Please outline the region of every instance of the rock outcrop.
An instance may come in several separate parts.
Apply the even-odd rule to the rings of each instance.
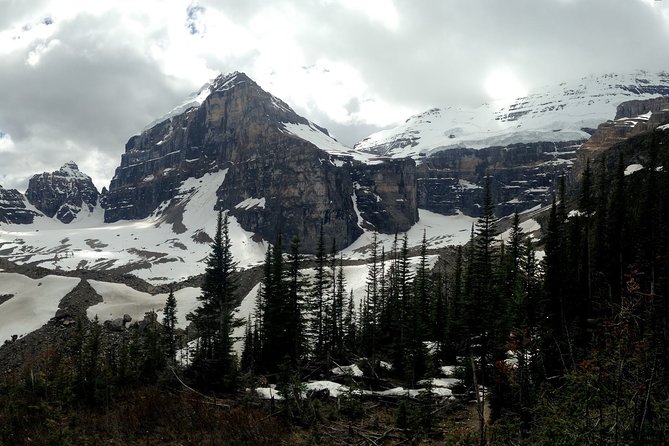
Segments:
[[[336,238],[339,246],[347,246],[361,234],[354,203],[356,182],[368,172],[370,178],[376,176],[322,129],[294,112],[287,104],[263,90],[242,72],[216,78],[201,94],[202,102],[184,110],[177,106],[177,113],[129,140],[105,199],[105,222],[146,217],[156,212],[168,213],[177,211],[169,208],[156,211],[161,204],[172,200],[181,184],[188,178],[200,178],[206,173],[227,169],[224,182],[217,186],[217,208],[228,209],[246,230],[255,232],[272,241],[280,230],[287,239],[295,235],[301,237],[303,249],[309,253],[315,250],[321,223],[326,232]],[[386,229],[405,230],[417,220],[415,188],[408,184],[400,194],[406,195],[407,204],[400,206],[394,194],[381,205],[391,220],[378,225]],[[405,181],[412,181],[412,161],[403,168]],[[379,172],[396,169],[393,162],[384,167],[377,167]],[[392,186],[378,183],[377,189],[389,192]],[[337,146],[334,153],[326,149]]]
[[[669,97],[663,96],[652,99],[629,101],[619,105],[614,119],[605,122],[599,125],[597,130],[587,142],[583,144],[577,153],[577,158],[572,175],[572,179],[575,183],[581,177],[588,160],[592,161],[610,148],[638,136],[646,134],[665,124],[669,123]]]
[[[26,207],[25,198],[20,192],[14,189],[5,189],[0,185],[0,223],[17,224],[29,224],[33,223],[34,217],[40,214]]]
[[[98,203],[99,194],[90,177],[81,172],[75,162],[71,161],[62,166],[59,170],[53,172],[34,175],[29,181],[26,197],[29,202],[48,217],[54,217],[64,223],[71,223],[84,208],[87,212],[92,212]]]

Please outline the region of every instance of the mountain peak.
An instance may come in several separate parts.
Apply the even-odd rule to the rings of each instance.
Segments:
[[[58,172],[53,173],[58,173],[60,177],[61,176],[68,177],[74,179],[81,179],[85,180],[90,178],[89,176],[80,171],[78,165],[74,161],[70,160],[61,167]]]
[[[210,82],[210,91],[224,91],[246,82],[253,82],[245,73],[237,71],[227,74],[221,74],[214,79],[214,80]]]

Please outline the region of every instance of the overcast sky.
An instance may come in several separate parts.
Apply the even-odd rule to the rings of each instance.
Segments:
[[[504,96],[520,96],[534,87],[611,71],[628,72],[638,69],[669,70],[669,0],[248,0],[60,0],[0,0],[0,186],[25,190],[31,174],[55,170],[72,158],[100,189],[108,185],[128,138],[176,105],[219,72],[244,71],[265,89],[289,103],[297,112],[328,129],[349,146],[378,129],[400,123],[413,114],[435,106],[454,105],[474,106]]]

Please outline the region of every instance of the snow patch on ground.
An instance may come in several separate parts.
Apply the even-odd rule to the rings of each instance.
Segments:
[[[527,220],[523,221],[518,225],[524,235],[528,235],[541,230],[541,226],[536,220],[532,219]],[[499,235],[500,239],[505,242],[509,240],[511,236],[512,229],[511,228]]]
[[[334,367],[330,372],[335,375],[348,375],[358,377],[364,376],[362,370],[355,364],[351,365]]]
[[[420,246],[425,231],[427,243],[431,249],[441,248],[446,246],[464,244],[469,241],[471,228],[477,219],[460,213],[448,216],[435,213],[419,208],[419,220],[407,233],[409,247]],[[353,243],[340,252],[345,259],[358,260],[367,258],[370,252],[373,235],[372,231],[367,230]],[[386,252],[390,252],[394,239],[394,235],[388,234],[377,234],[377,240],[379,244],[379,254],[381,250],[381,246],[385,247]],[[402,237],[401,233],[397,239],[401,242]]]
[[[103,302],[99,303],[88,308],[87,315],[91,320],[97,315],[101,322],[118,318],[122,318],[124,314],[129,314],[134,322],[143,320],[145,313],[155,311],[158,317],[158,321],[162,321],[163,311],[168,294],[160,294],[152,295],[148,293],[138,291],[124,284],[113,283],[90,280],[90,284],[96,292],[103,298]],[[196,309],[200,304],[197,298],[201,293],[200,288],[189,287],[174,292],[177,303],[177,328],[185,328],[190,322],[186,320],[186,315]]]
[[[643,166],[640,164],[632,164],[628,166],[627,166],[624,172],[624,175],[627,176],[639,171],[643,169]]]
[[[3,251],[3,257],[18,263],[36,263],[45,268],[68,270],[82,269],[97,270],[106,270],[134,264],[133,274],[152,283],[164,283],[184,280],[189,277],[200,274],[204,271],[203,261],[210,252],[209,244],[200,240],[198,235],[204,234],[214,235],[217,216],[213,207],[217,199],[216,193],[225,178],[228,169],[204,175],[200,178],[188,178],[179,188],[177,199],[183,207],[181,222],[185,231],[177,233],[162,213],[166,211],[169,202],[161,204],[154,215],[141,220],[104,223],[104,211],[98,207],[91,213],[82,211],[72,223],[66,225],[56,220],[45,217],[37,217],[32,225],[14,225],[0,224],[0,247]],[[243,229],[234,217],[229,216],[229,226],[233,254],[240,267],[244,268],[262,263],[266,249],[266,243],[253,240],[254,234]]]
[[[2,286],[1,294],[13,296],[0,305],[0,345],[6,340],[11,339],[12,335],[22,336],[40,328],[55,316],[61,299],[75,288],[81,279],[77,278],[54,276],[49,275],[39,279],[32,279],[24,275],[12,273],[0,273],[0,282]]]

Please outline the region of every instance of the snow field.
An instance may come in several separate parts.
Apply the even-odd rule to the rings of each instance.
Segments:
[[[132,322],[142,321],[145,314],[150,311],[155,311],[161,323],[163,316],[163,311],[168,293],[153,295],[138,291],[124,284],[113,283],[90,280],[89,282],[97,294],[103,297],[103,302],[99,303],[88,308],[87,313],[88,318],[92,320],[97,316],[101,322],[118,318],[122,318],[124,314],[129,314],[132,318]],[[177,328],[185,328],[190,322],[186,320],[186,315],[197,308],[200,304],[197,298],[201,293],[200,288],[189,287],[174,292],[177,303]]]
[[[469,241],[471,228],[478,218],[467,216],[461,213],[454,215],[446,216],[423,209],[419,209],[419,221],[407,231],[407,240],[409,248],[421,246],[424,230],[429,249],[443,248],[447,246],[464,244]],[[371,246],[373,238],[373,231],[366,230],[359,238],[341,252],[344,258],[350,260],[359,260],[368,258],[371,252]],[[390,252],[394,239],[394,234],[377,234],[377,241],[379,245],[379,256],[383,245],[386,252]],[[398,244],[402,241],[403,234],[398,234]]]
[[[2,286],[1,295],[14,295],[0,305],[0,345],[15,335],[20,337],[38,329],[48,322],[56,314],[61,299],[75,288],[81,279],[77,278],[54,276],[47,276],[40,279],[33,279],[20,274],[2,272],[0,276]]]
[[[221,170],[198,179],[188,178],[179,189],[180,201],[185,204],[182,221],[185,231],[178,235],[160,214],[142,220],[124,221],[108,224],[104,223],[102,209],[98,208],[91,214],[79,217],[67,225],[46,217],[38,217],[32,225],[0,225],[0,246],[11,253],[4,256],[17,263],[36,262],[47,268],[70,270],[80,269],[103,270],[128,265],[138,265],[133,274],[152,283],[164,283],[183,280],[204,271],[203,261],[210,252],[209,242],[195,242],[197,235],[204,232],[213,238],[217,217],[212,205],[216,202],[216,192],[224,180],[227,170]],[[233,254],[242,268],[261,263],[264,258],[266,243],[251,240],[254,234],[243,230],[234,217],[229,217],[230,236],[233,242]],[[165,210],[167,202],[158,207],[157,213]]]

